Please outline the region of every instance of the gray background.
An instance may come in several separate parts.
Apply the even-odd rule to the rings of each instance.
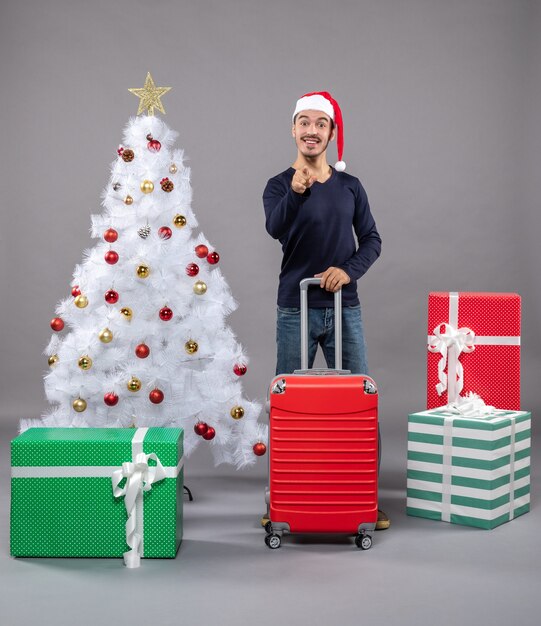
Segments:
[[[1,305],[2,350],[0,390],[2,493],[0,593],[8,592],[0,609],[12,617],[3,623],[28,624],[44,611],[58,624],[102,619],[105,607],[115,616],[114,597],[129,594],[128,580],[117,561],[11,561],[7,556],[9,489],[9,440],[15,435],[19,418],[37,416],[46,408],[41,377],[48,366],[43,355],[56,302],[66,294],[74,266],[92,242],[89,236],[90,214],[100,211],[100,195],[125,124],[138,105],[126,88],[141,86],[149,69],[157,84],[174,87],[164,98],[167,123],[181,134],[177,143],[190,158],[195,211],[203,231],[221,254],[221,267],[241,307],[229,320],[252,360],[244,387],[249,398],[263,398],[274,367],[275,295],[281,255],[279,245],[265,233],[261,196],[266,180],[292,163],[296,152],[290,134],[290,115],[296,99],[306,91],[329,89],[343,106],[347,168],[364,182],[383,241],[383,255],[359,283],[372,375],[379,384],[384,452],[381,482],[383,503],[393,516],[393,526],[367,554],[353,553],[351,546],[291,539],[288,551],[267,552],[254,519],[260,512],[266,462],[238,475],[229,468],[214,469],[209,453],[201,448],[189,462],[188,475],[201,495],[197,504],[186,508],[186,540],[177,561],[148,563],[129,581],[154,579],[149,606],[163,623],[253,620],[262,623],[356,623],[360,614],[399,624],[438,618],[440,623],[533,622],[540,602],[536,593],[539,511],[534,494],[531,514],[488,534],[404,517],[406,415],[425,403],[426,297],[429,290],[517,291],[523,297],[522,406],[538,414],[541,297],[538,287],[541,221],[537,187],[541,161],[539,111],[541,107],[541,5],[535,0],[318,0],[257,2],[246,0],[153,1],[3,0],[0,7],[1,163]],[[56,589],[72,589],[62,609],[51,600]],[[30,602],[23,600],[25,587],[34,587]],[[451,602],[443,588],[458,594]]]

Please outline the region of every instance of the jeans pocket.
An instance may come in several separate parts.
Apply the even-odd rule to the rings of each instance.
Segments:
[[[300,308],[298,307],[281,307],[277,307],[278,314],[287,315],[299,315],[300,313]]]

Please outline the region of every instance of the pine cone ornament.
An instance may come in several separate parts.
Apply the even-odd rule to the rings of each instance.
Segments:
[[[164,178],[160,181],[161,187],[164,192],[171,192],[174,188],[174,184],[168,177]]]
[[[151,233],[151,227],[147,224],[147,225],[142,227],[138,229],[138,233],[139,235],[142,239],[146,239]]]
[[[128,148],[123,150],[121,156],[124,162],[132,162],[135,156],[134,151]]]

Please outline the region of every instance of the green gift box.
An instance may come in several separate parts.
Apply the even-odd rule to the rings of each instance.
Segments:
[[[175,558],[182,539],[183,471],[183,430],[179,428],[138,428],[134,429],[98,428],[30,428],[11,442],[12,477],[11,484],[11,552],[13,556],[36,557],[124,557],[127,567],[138,567],[139,558]]]
[[[530,505],[530,473],[531,417],[530,412],[496,410],[493,414],[481,417],[463,417],[441,407],[409,415],[408,423],[407,496],[407,511],[409,515],[488,529],[493,528],[529,511]]]

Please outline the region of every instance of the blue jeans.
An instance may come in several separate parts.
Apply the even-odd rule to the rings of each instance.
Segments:
[[[277,307],[277,361],[276,374],[291,373],[301,367],[300,346],[300,308],[296,307],[290,308]],[[349,370],[355,374],[367,374],[366,346],[364,336],[360,305],[342,307],[342,368]],[[328,367],[334,368],[334,352],[335,348],[334,333],[334,308],[308,308],[308,366],[312,368],[318,345],[320,345]]]

